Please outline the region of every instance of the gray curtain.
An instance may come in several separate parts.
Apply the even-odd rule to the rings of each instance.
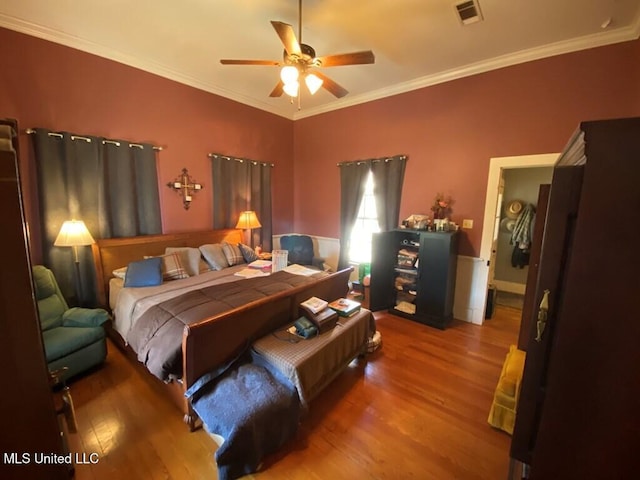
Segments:
[[[107,213],[104,218],[108,220],[102,228],[101,238],[125,237],[161,233],[162,228],[160,215],[158,183],[155,153],[151,145],[137,144],[127,147],[128,142],[121,140],[116,142],[110,141],[104,144],[104,168],[105,180],[102,185],[114,186],[105,190],[104,198],[106,199]]]
[[[72,248],[53,246],[54,242],[64,221],[74,219],[84,221],[93,238],[106,238],[161,233],[161,223],[155,155],[152,145],[144,144],[139,147],[130,147],[127,141],[112,142],[100,137],[75,135],[65,132],[51,132],[45,129],[36,129],[33,137],[38,183],[38,191],[42,237],[43,263],[53,271],[63,294],[71,305],[92,306],[96,304],[95,271],[90,247],[78,247],[79,261],[79,273],[75,271]]]
[[[341,203],[340,222],[340,252],[338,265],[338,269],[342,269],[348,267],[351,232],[357,216],[364,193],[366,184],[367,176],[370,169],[370,162],[365,161],[363,162],[349,162],[340,164]]]
[[[387,231],[398,227],[401,196],[406,162],[406,156],[402,155],[397,155],[393,157],[373,160],[371,164],[374,186],[374,194],[379,226],[382,231]]]
[[[340,224],[341,228],[340,249],[338,268],[347,268],[349,259],[350,241],[352,229],[357,217],[364,194],[368,172],[372,171],[374,186],[374,194],[378,219],[381,230],[386,231],[397,227],[398,223],[403,181],[407,157],[403,154],[391,157],[352,162],[339,163],[341,184],[341,207]]]
[[[272,164],[212,154],[213,216],[213,225],[214,229],[223,228],[235,228],[241,211],[254,210],[261,224],[261,228],[253,229],[251,241],[252,246],[261,245],[265,251],[270,251],[272,247],[272,214],[271,191],[271,174]]]

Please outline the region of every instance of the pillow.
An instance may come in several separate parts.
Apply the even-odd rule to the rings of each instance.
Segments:
[[[237,245],[230,244],[226,242],[222,242],[222,247],[224,254],[229,265],[232,266],[240,264],[245,262],[243,255]]]
[[[177,253],[179,256],[183,267],[189,276],[197,276],[200,272],[201,253],[198,248],[188,247],[166,247],[165,254]]]
[[[117,278],[124,279],[125,279],[126,274],[127,270],[127,267],[122,267],[112,271],[112,275]]]
[[[229,265],[222,249],[222,245],[218,243],[219,244],[208,244],[200,246],[199,249],[207,262],[213,270],[221,270],[228,267]]]
[[[162,259],[158,257],[155,257],[133,262],[128,265],[124,283],[124,287],[139,287],[156,286],[162,284],[162,271],[161,269]]]
[[[239,242],[238,247],[246,263],[249,263],[259,259],[259,257],[255,252],[255,251],[245,244],[240,243]]]
[[[166,255],[158,256],[161,260],[161,267],[163,278],[163,280],[176,280],[190,277],[183,267],[178,253],[172,253]],[[151,256],[145,256],[145,258],[154,258]]]

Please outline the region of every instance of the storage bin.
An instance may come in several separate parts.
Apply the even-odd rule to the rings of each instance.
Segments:
[[[272,272],[276,272],[282,270],[287,266],[288,258],[288,250],[272,250]]]

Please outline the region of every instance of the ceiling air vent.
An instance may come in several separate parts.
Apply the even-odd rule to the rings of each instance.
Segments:
[[[462,24],[466,25],[478,22],[483,20],[482,14],[477,0],[470,0],[459,3],[455,5],[458,16]]]

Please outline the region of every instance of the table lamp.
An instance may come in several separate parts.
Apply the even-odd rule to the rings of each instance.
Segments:
[[[239,219],[237,223],[236,228],[243,229],[249,229],[250,246],[253,247],[252,229],[262,227],[258,219],[255,211],[244,211],[240,213]]]

